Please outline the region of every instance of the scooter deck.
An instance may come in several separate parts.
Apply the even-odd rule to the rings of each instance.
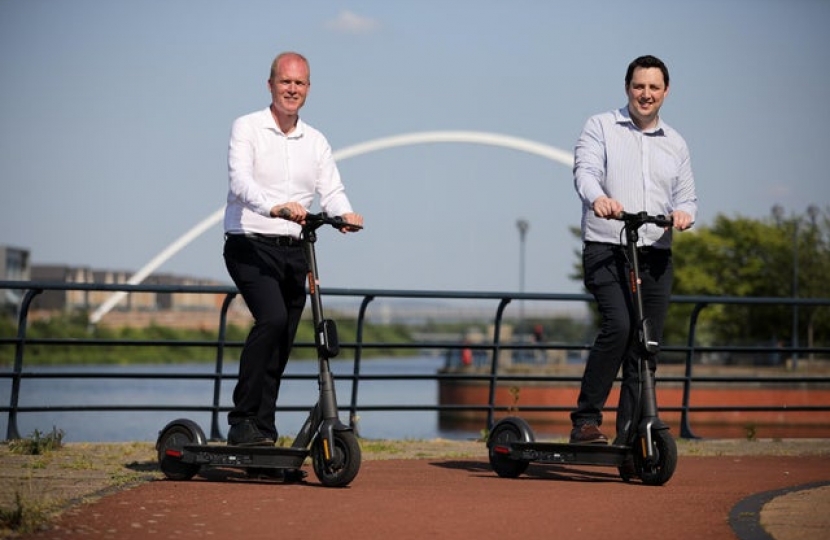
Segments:
[[[630,452],[630,448],[622,445],[592,444],[551,443],[539,442],[512,442],[507,445],[509,458],[522,461],[557,464],[592,465],[607,466],[620,466]]]
[[[291,469],[300,468],[310,452],[304,448],[265,446],[253,446],[249,447],[209,444],[207,445],[184,445],[181,457],[181,462],[207,466],[247,467],[266,468]]]

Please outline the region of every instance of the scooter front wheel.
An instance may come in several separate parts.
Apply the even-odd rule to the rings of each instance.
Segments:
[[[343,487],[347,485],[357,476],[361,463],[361,450],[356,437],[352,431],[334,431],[334,447],[325,452],[327,444],[324,437],[318,436],[312,444],[311,454],[313,469],[320,482],[327,487]]]
[[[667,430],[654,430],[652,434],[652,447],[654,455],[653,459],[646,459],[639,450],[634,453],[635,467],[643,483],[647,485],[656,486],[663,485],[672,477],[677,465],[677,448],[675,440]]]

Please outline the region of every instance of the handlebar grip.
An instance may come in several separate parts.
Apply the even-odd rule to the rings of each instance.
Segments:
[[[659,226],[670,227],[674,226],[674,221],[672,216],[667,217],[663,215],[658,215],[653,222],[654,223]]]
[[[315,229],[324,224],[337,228],[349,227],[350,229],[359,230],[363,228],[362,226],[349,224],[342,216],[330,216],[324,212],[318,213],[307,213],[305,217],[305,223],[304,227],[312,227]],[[283,207],[278,211],[277,216],[279,218],[291,220],[293,214],[290,209]]]
[[[643,211],[636,213],[629,213],[621,210],[613,219],[619,220],[637,227],[641,226],[647,223],[651,223],[658,226],[667,227],[673,226],[673,218],[670,216],[666,217],[665,215],[650,215]]]

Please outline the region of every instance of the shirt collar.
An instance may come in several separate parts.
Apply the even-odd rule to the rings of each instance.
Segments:
[[[615,121],[619,124],[630,124],[635,129],[640,130],[638,128],[631,118],[627,105],[615,111]],[[642,130],[644,134],[653,135],[665,135],[665,125],[663,122],[662,118],[658,117],[658,122],[656,127],[650,130]]]
[[[266,107],[264,110],[260,111],[259,117],[258,119],[262,128],[267,129],[271,129],[280,133],[283,133],[279,130],[278,130],[271,112],[270,107]],[[304,135],[305,125],[301,118],[298,118],[295,128],[290,134],[282,134],[288,139],[300,138]]]

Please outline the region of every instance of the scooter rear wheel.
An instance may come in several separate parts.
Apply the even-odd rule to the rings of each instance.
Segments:
[[[529,461],[514,459],[500,451],[500,447],[507,446],[516,442],[533,442],[534,438],[531,429],[525,421],[517,417],[507,417],[496,424],[490,432],[487,442],[490,465],[499,477],[508,478],[516,478],[526,471],[529,465]]]
[[[357,476],[361,463],[361,450],[356,437],[352,431],[334,431],[334,446],[331,450],[331,459],[327,461],[323,437],[318,436],[312,445],[311,452],[313,469],[320,482],[327,487],[343,487],[347,485]]]
[[[635,467],[638,472],[643,483],[647,485],[656,486],[663,485],[672,477],[677,465],[677,448],[675,440],[667,430],[655,430],[652,436],[652,444],[655,460],[646,460],[639,451],[634,453],[634,459]]]
[[[169,423],[160,433],[156,446],[159,465],[162,472],[169,480],[189,480],[199,472],[200,466],[196,464],[182,462],[180,458],[185,445],[204,445],[206,442],[204,433],[196,423],[186,419],[181,419]]]

